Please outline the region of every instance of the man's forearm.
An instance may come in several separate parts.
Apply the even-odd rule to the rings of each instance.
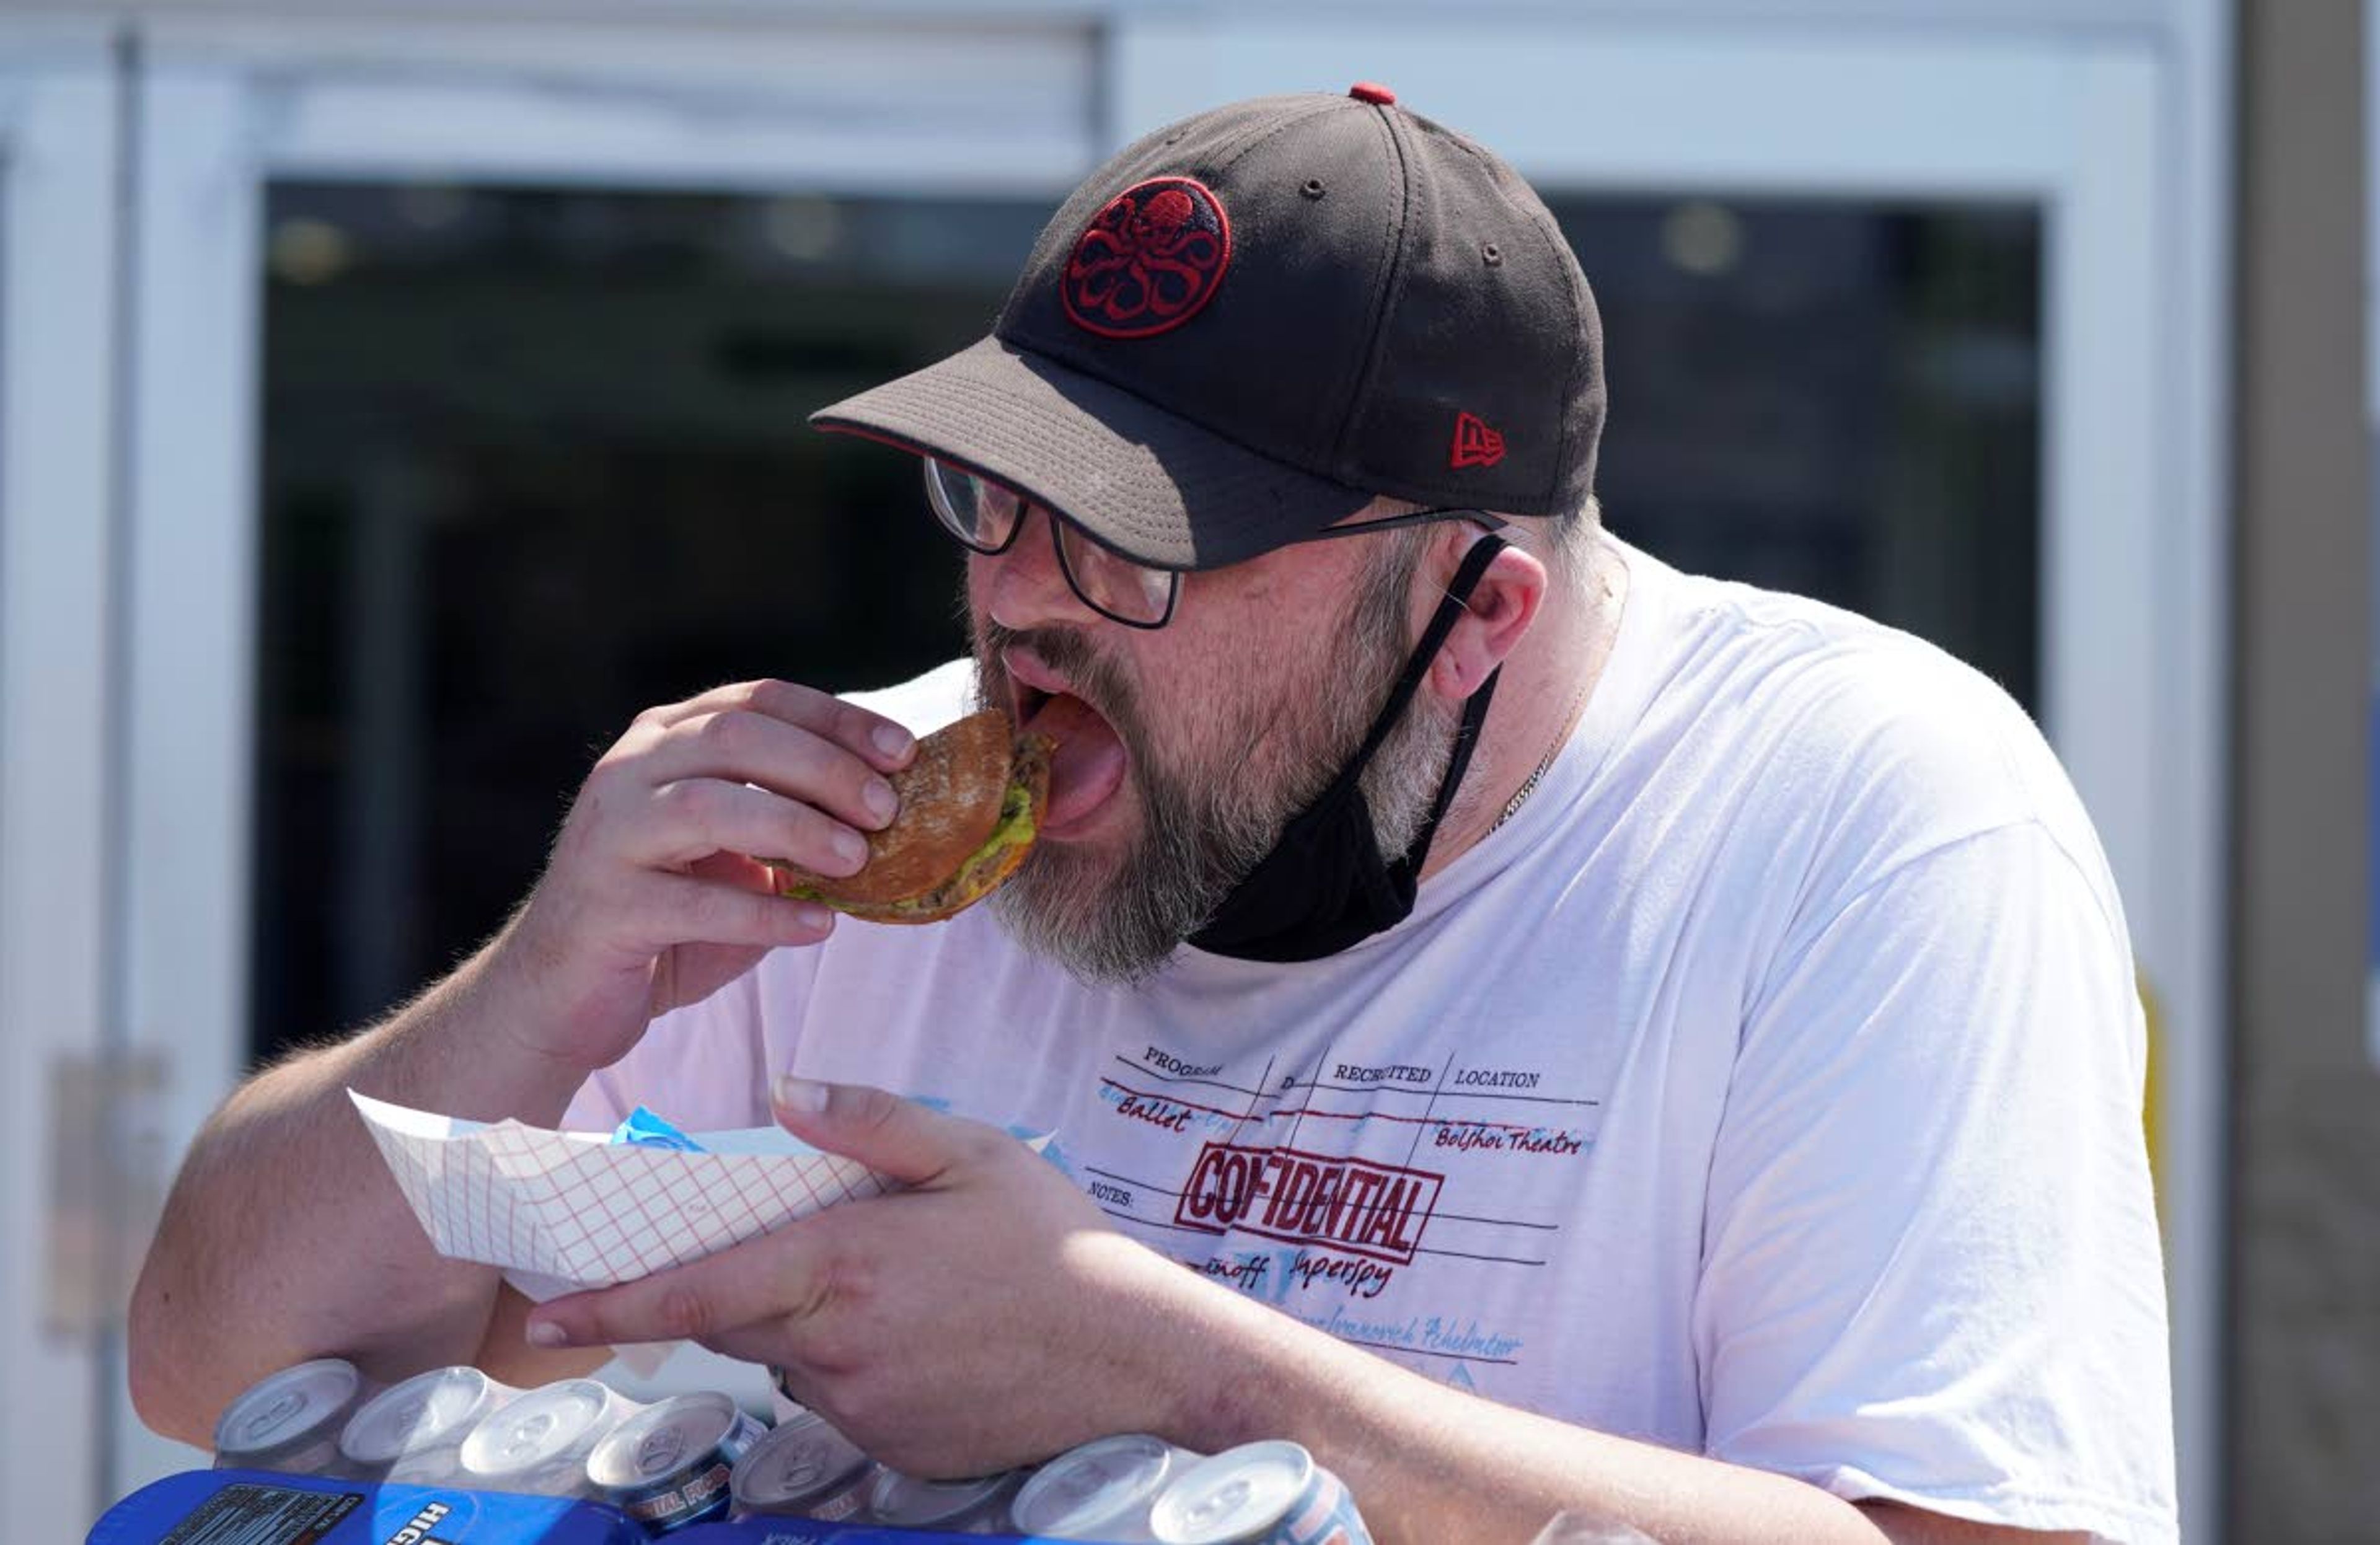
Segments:
[[[1196,1282],[1188,1341],[1204,1353],[1181,1363],[1172,1437],[1206,1452],[1265,1437],[1296,1436],[1352,1488],[1381,1545],[1453,1539],[1527,1542],[1563,1511],[1603,1524],[1624,1523],[1667,1543],[1769,1540],[1880,1542],[1891,1537],[1860,1509],[1795,1479],[1606,1435],[1484,1401],[1378,1358],[1213,1284]]]
[[[484,1335],[498,1278],[491,1269],[444,1259],[431,1252],[344,1089],[460,1115],[552,1122],[585,1076],[497,1032],[509,993],[491,964],[492,945],[391,1020],[344,1043],[298,1056],[251,1079],[215,1114],[195,1143],[169,1199],[131,1306],[130,1371],[137,1408],[152,1428],[198,1442],[223,1403],[262,1372],[307,1357],[337,1352],[386,1373],[472,1356]]]

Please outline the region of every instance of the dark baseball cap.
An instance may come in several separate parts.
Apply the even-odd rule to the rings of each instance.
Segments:
[[[953,357],[814,413],[811,422],[950,461],[1019,490],[1123,554],[1160,567],[1203,570],[1242,561],[1338,522],[1378,496],[1539,517],[1576,511],[1590,493],[1605,405],[1599,319],[1585,278],[1542,201],[1507,164],[1478,145],[1397,105],[1392,91],[1366,82],[1347,92],[1261,98],[1208,111],[1149,135],[1121,152],[1072,194],[1046,227],[990,335]]]

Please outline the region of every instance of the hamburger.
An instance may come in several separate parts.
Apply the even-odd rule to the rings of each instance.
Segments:
[[[783,861],[771,861],[780,895],[819,902],[866,921],[919,925],[947,918],[987,896],[1014,872],[1030,850],[1047,801],[1053,742],[1044,735],[1016,733],[1002,712],[992,708],[968,716],[920,739],[910,765],[890,776],[900,804],[892,824],[867,835],[869,855],[861,870],[848,877],[820,876]]]

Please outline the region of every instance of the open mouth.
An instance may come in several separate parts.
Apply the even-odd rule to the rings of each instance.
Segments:
[[[1048,804],[1039,824],[1041,836],[1061,841],[1083,827],[1111,803],[1129,771],[1130,755],[1111,722],[1085,700],[1065,689],[1068,685],[1026,650],[1014,648],[1002,651],[1014,722],[1022,733],[1047,735],[1055,744]]]
[[[1011,699],[1011,720],[1021,728],[1029,724],[1035,715],[1058,694],[1026,686],[1012,674],[1007,677]]]

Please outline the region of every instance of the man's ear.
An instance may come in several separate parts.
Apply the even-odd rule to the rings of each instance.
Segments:
[[[1545,563],[1533,554],[1509,544],[1490,562],[1428,671],[1428,689],[1449,700],[1460,702],[1475,693],[1490,673],[1509,656],[1532,626],[1550,583]],[[1433,609],[1469,548],[1457,531],[1449,533],[1455,538],[1432,553],[1429,572],[1439,575],[1440,595],[1430,600]]]

